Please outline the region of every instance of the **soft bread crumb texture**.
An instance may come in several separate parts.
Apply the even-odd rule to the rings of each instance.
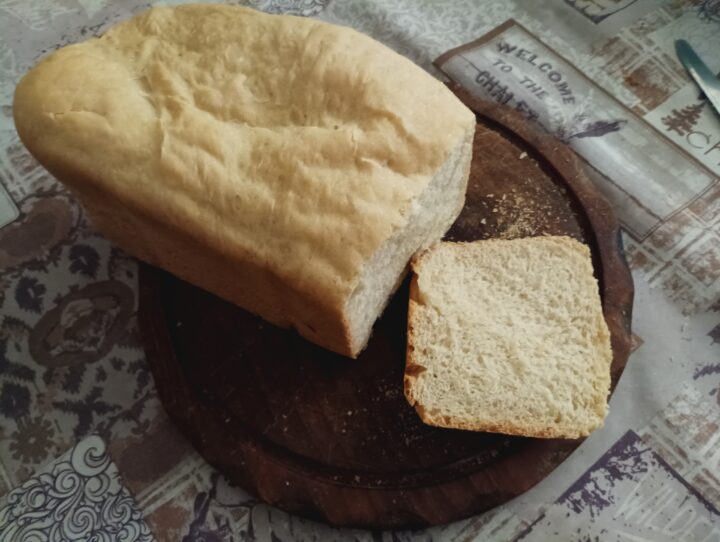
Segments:
[[[76,194],[99,229],[129,252],[246,308],[279,325],[296,327],[308,340],[353,357],[365,346],[374,322],[417,248],[439,239],[461,209],[470,163],[475,116],[442,84],[407,59],[357,31],[306,18],[270,15],[240,7],[204,4],[154,8],[109,30],[103,36],[61,49],[47,56],[20,81],[15,94],[14,117],[20,138],[37,159]],[[428,188],[443,198],[442,205],[426,207]]]
[[[535,237],[515,240],[491,240],[466,243],[439,243],[415,258],[412,264],[414,274],[409,305],[407,363],[405,377],[405,395],[425,422],[436,426],[550,438],[579,438],[602,426],[607,410],[612,356],[609,332],[604,318],[588,247],[568,237]]]

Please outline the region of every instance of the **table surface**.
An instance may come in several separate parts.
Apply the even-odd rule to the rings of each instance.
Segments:
[[[639,0],[470,1],[252,0],[247,4],[266,11],[310,16],[356,28],[389,45],[438,77],[449,76],[474,94],[511,105],[573,148],[588,165],[588,172],[614,206],[625,230],[623,239],[635,282],[634,351],[611,402],[608,422],[535,489],[482,516],[423,531],[382,533],[337,529],[284,514],[229,484],[196,454],[163,413],[140,343],[137,322],[137,263],[95,231],[72,196],[30,157],[19,141],[12,122],[12,98],[16,82],[41,56],[59,46],[85,39],[149,5],[137,0],[7,0],[0,2],[0,491],[0,540],[24,540],[34,531],[50,533],[58,513],[68,519],[54,533],[65,539],[86,539],[93,533],[130,540],[268,540],[343,539],[544,540],[619,539],[626,535],[655,540],[720,538],[720,122],[672,53],[674,39],[687,39],[716,73],[720,68],[720,3],[716,0],[661,1]]]

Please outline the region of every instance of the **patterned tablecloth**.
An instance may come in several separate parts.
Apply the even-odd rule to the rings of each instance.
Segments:
[[[571,146],[587,162],[590,175],[615,206],[626,231],[624,241],[636,284],[634,352],[612,402],[608,423],[538,487],[508,504],[476,518],[419,532],[379,533],[335,529],[294,517],[267,506],[229,484],[195,453],[162,412],[137,334],[137,263],[95,231],[71,195],[32,159],[17,138],[12,121],[12,97],[16,81],[39,57],[59,46],[86,38],[155,2],[136,0],[0,0],[0,496],[0,540],[261,540],[328,539],[720,540],[720,127],[720,121],[674,57],[673,40],[687,38],[716,73],[720,68],[720,2],[716,0],[556,0],[549,2],[494,0],[251,0],[249,5],[266,11],[299,14],[355,27],[392,47],[436,75],[447,74],[476,94],[512,106]],[[433,62],[441,53],[476,40],[474,45]]]

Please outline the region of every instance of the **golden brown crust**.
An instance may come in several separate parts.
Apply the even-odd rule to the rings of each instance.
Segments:
[[[539,438],[554,438],[573,439],[585,437],[589,435],[591,431],[585,431],[569,432],[558,430],[548,427],[540,427],[529,425],[507,424],[485,421],[468,421],[448,416],[433,416],[424,408],[420,405],[416,403],[415,407],[416,411],[424,423],[437,427],[450,428],[483,432],[488,432],[530,437]]]
[[[21,140],[46,168],[74,191],[105,233],[126,249],[272,321],[296,327],[305,337],[342,354],[354,355],[345,306],[370,258],[392,235],[406,225],[408,210],[474,123],[474,116],[446,87],[406,59],[356,31],[309,19],[268,15],[249,9],[217,4],[154,8],[109,30],[104,36],[62,49],[48,56],[22,79],[15,94],[14,117]],[[144,232],[158,244],[143,243],[111,216],[108,201],[137,222],[163,225],[163,233]],[[227,270],[208,270],[208,260],[231,267]]]
[[[96,197],[103,197],[90,192],[77,195],[85,203],[91,221],[114,242],[122,246],[129,247],[132,255],[151,264],[171,269],[176,276],[195,284],[203,284],[208,291],[235,301],[239,305],[258,307],[268,321],[281,327],[299,326],[288,318],[288,312],[301,312],[304,318],[297,330],[305,337],[333,351],[346,354],[350,341],[343,323],[343,315],[332,311],[328,307],[315,304],[260,266],[250,260],[230,261],[223,255],[198,242],[181,230],[169,228],[154,218],[126,209],[122,213],[102,212],[103,204],[94,202]],[[188,253],[204,264],[200,267],[184,257]],[[280,296],[284,299],[282,305],[272,304],[272,300]],[[276,296],[268,296],[266,292],[277,292]],[[256,287],[246,288],[247,283],[252,283]],[[144,232],[139,237],[136,232]],[[162,259],[158,259],[158,254],[162,254]]]

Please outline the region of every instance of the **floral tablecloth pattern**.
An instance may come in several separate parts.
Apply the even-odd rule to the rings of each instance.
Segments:
[[[613,399],[607,426],[590,438],[562,466],[532,491],[491,512],[450,525],[414,532],[381,533],[336,529],[291,516],[263,504],[226,481],[195,453],[167,418],[159,402],[139,338],[137,320],[137,263],[94,229],[73,197],[28,154],[17,137],[12,120],[12,97],[17,79],[48,51],[91,36],[150,5],[173,3],[135,0],[0,0],[0,497],[0,540],[29,540],[33,531],[51,540],[354,540],[488,540],[720,540],[720,137],[720,121],[673,55],[673,40],[687,38],[715,72],[720,71],[720,2],[716,0],[475,0],[252,0],[242,3],[269,12],[308,16],[354,27],[389,45],[440,78],[443,72],[484,98],[540,107],[539,122],[587,159],[591,176],[615,206],[626,231],[624,241],[636,284],[635,350]],[[510,29],[485,40],[446,64],[432,65],[440,54],[490,33],[511,18]],[[531,55],[544,58],[583,100],[562,102],[568,91],[557,81],[540,81],[540,61],[527,62]],[[503,80],[504,62],[517,77]],[[64,518],[64,532],[51,525]],[[620,170],[603,166],[621,162]]]

